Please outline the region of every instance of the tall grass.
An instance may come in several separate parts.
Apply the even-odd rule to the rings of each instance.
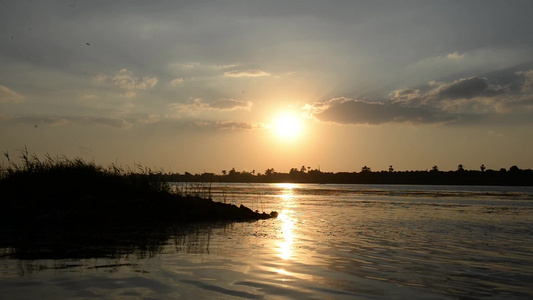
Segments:
[[[99,166],[92,162],[88,162],[80,158],[69,159],[64,156],[53,156],[46,154],[44,159],[40,159],[37,155],[31,153],[25,148],[20,151],[19,159],[16,163],[7,151],[3,154],[7,159],[7,166],[0,166],[1,180],[15,186],[30,184],[29,189],[43,188],[43,191],[54,188],[54,191],[96,192],[100,191],[113,192],[122,187],[127,187],[136,192],[171,192],[170,185],[161,179],[160,173],[136,164],[136,171],[113,164],[106,167]]]
[[[173,185],[171,187],[172,192],[178,195],[185,196],[190,196],[203,198],[212,199],[213,198],[212,189],[212,182],[186,182],[184,183],[176,183]]]
[[[18,162],[13,161],[8,152],[4,153],[8,163],[0,168],[0,224],[34,227],[34,224],[72,224],[90,226],[103,222],[117,224],[147,222],[199,221],[214,220],[249,220],[270,217],[266,215],[254,214],[246,208],[211,201],[211,185],[190,185],[182,188],[176,187],[165,181],[161,172],[156,172],[135,164],[135,169],[125,168],[112,164],[107,167],[103,167],[79,158],[69,159],[64,156],[56,156],[46,155],[44,160],[30,154],[25,147],[20,153]]]

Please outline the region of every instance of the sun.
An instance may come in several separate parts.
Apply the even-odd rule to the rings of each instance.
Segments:
[[[278,136],[285,139],[292,139],[297,137],[301,134],[302,128],[301,120],[299,116],[293,113],[284,113],[279,115],[275,120],[274,124],[274,128]]]

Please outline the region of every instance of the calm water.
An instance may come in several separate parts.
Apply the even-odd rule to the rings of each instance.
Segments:
[[[277,219],[247,223],[221,224],[200,224],[183,228],[170,228],[163,239],[148,239],[143,243],[132,243],[130,249],[120,242],[120,247],[98,257],[52,259],[40,259],[38,252],[30,259],[16,259],[12,249],[0,249],[0,299],[226,299],[230,298],[263,299],[533,299],[533,188],[489,187],[442,187],[420,186],[345,185],[241,184],[223,184],[212,187],[215,200],[244,205],[260,211],[276,210],[281,213]]]

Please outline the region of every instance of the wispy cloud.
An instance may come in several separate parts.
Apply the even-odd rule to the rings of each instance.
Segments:
[[[184,113],[197,114],[203,111],[222,111],[245,110],[250,110],[252,106],[252,102],[232,99],[222,99],[212,102],[205,102],[199,98],[194,98],[191,103],[173,103],[169,105],[170,108],[180,113]]]
[[[206,64],[195,62],[192,62],[188,63],[176,63],[170,64],[170,68],[173,70],[177,71],[190,70],[222,70],[236,67],[238,65],[222,65],[210,64]]]
[[[447,55],[446,54],[446,58],[451,59],[461,59],[465,57],[464,54],[460,54],[456,51],[454,52]]]
[[[173,86],[180,85],[182,82],[183,84],[184,79],[180,77],[179,77],[177,78],[176,78],[172,80],[171,79],[171,83]]]
[[[80,119],[76,120],[77,121],[84,124],[92,124],[108,126],[123,129],[127,129],[133,126],[132,125],[131,123],[125,120],[120,118],[102,117],[85,117]]]
[[[266,125],[262,123],[241,122],[239,121],[219,121],[217,122],[216,123],[216,128],[226,130],[246,130],[261,129],[266,127]]]
[[[0,103],[15,102],[19,102],[23,100],[25,98],[16,92],[3,85],[0,85]]]
[[[92,101],[100,99],[98,98],[100,97],[94,94],[90,94],[86,93],[87,94],[82,94],[80,97],[81,100],[86,101]]]
[[[219,110],[250,110],[252,106],[252,102],[250,101],[244,101],[232,99],[221,99],[214,102],[207,104],[210,109]]]
[[[155,86],[158,82],[158,78],[154,76],[155,77],[150,77],[146,76],[141,79],[135,76],[133,72],[126,69],[122,69],[111,77],[103,74],[99,74],[93,78],[93,82],[97,84],[103,84],[112,83],[116,87],[124,91],[120,96],[127,98],[131,98],[136,96],[137,91],[146,90],[150,89]]]
[[[0,115],[0,120],[11,123],[25,124],[33,126],[41,125],[56,126],[64,126],[72,124],[89,125],[99,125],[106,126],[123,129],[127,129],[132,127],[132,123],[120,118],[106,117],[50,117],[28,116],[10,116]]]
[[[69,124],[70,122],[72,122],[65,118],[47,118],[43,120],[43,123],[52,126],[63,126]]]
[[[264,71],[257,69],[249,69],[247,70],[233,70],[224,72],[224,75],[228,77],[233,77],[237,78],[244,77],[255,77],[270,76],[270,74]]]

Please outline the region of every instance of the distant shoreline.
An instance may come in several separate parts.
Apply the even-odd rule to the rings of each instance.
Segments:
[[[151,174],[160,180],[168,182],[200,182],[207,183],[211,182],[242,183],[303,183],[326,184],[377,184],[420,185],[464,185],[487,186],[533,186],[533,170],[528,169],[524,170],[516,168],[509,170],[502,170],[496,171],[492,170],[478,171],[465,170],[459,171],[384,171],[374,172],[370,171],[354,172],[344,172],[334,173],[315,170],[307,171],[292,171],[288,173],[273,172],[268,174],[256,174],[245,172],[234,172],[224,175],[220,175],[212,173],[192,174],[188,173],[180,174]]]

